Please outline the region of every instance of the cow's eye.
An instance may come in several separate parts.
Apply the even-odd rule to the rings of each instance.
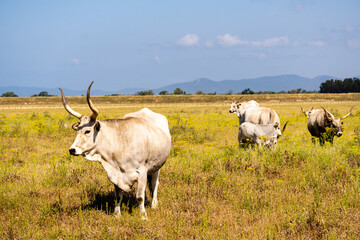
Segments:
[[[85,133],[85,134],[89,134],[91,131],[90,130],[86,130]]]

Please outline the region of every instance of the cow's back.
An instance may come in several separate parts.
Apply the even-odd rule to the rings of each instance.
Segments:
[[[123,118],[124,119],[131,117],[140,118],[145,120],[154,125],[158,127],[162,130],[170,137],[169,127],[167,118],[161,114],[157,113],[154,112],[147,108],[144,108],[136,112],[126,114]]]
[[[259,105],[256,101],[252,100],[251,100],[247,102],[242,102],[239,109],[240,112],[248,108],[253,107],[259,107]]]
[[[255,124],[268,124],[279,123],[280,125],[280,120],[276,112],[272,109],[264,107],[249,107],[240,113],[240,117],[239,118],[240,124],[244,122],[249,122]]]

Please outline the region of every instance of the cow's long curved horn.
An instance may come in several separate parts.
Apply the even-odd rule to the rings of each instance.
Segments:
[[[302,107],[300,107],[302,112],[303,112],[306,117],[308,117],[308,116],[305,111],[304,111]]]
[[[331,116],[329,112],[323,107],[321,105],[321,109],[322,107],[325,112],[325,115],[327,119],[332,119],[328,116]]]
[[[61,92],[62,97],[62,101],[64,106],[68,113],[74,116],[79,119],[82,117],[82,114],[79,113],[73,110],[67,103],[65,99],[65,96],[61,88],[59,88]]]
[[[94,82],[94,80],[90,85],[87,91],[87,101],[89,106],[93,113],[91,117],[92,120],[96,120],[97,116],[98,116],[99,112],[95,106],[93,104],[90,98],[90,91],[91,87]]]
[[[341,120],[347,118],[351,113],[354,107],[355,106],[352,106],[348,114],[340,118]]]

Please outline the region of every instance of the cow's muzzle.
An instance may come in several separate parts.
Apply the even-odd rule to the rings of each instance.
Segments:
[[[338,136],[336,137],[341,137],[342,136],[342,132],[338,132],[336,135]]]
[[[78,154],[76,154],[76,149],[74,148],[70,148],[69,151],[70,154],[76,156],[80,155]]]

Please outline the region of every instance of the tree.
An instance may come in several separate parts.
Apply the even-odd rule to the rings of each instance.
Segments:
[[[196,95],[203,95],[204,94],[202,90],[201,92],[200,90],[196,92]]]
[[[169,93],[169,92],[165,90],[163,91],[162,91],[158,94],[161,95],[168,95]]]
[[[38,94],[35,94],[31,96],[34,97],[38,97],[36,96],[43,97],[48,97],[53,95],[49,95],[47,91],[42,91]]]
[[[332,79],[321,83],[320,88],[320,93],[341,93],[356,92],[360,92],[360,80],[357,78],[347,78],[342,81],[343,80],[336,80]]]
[[[13,92],[6,92],[2,94],[1,97],[18,97],[18,95],[17,95]]]
[[[186,93],[180,88],[176,88],[176,90],[175,88],[173,94],[177,95],[184,94]]]
[[[240,93],[245,94],[254,94],[254,90],[253,92],[250,88],[247,88],[245,89]]]
[[[136,92],[136,95],[144,96],[145,95],[154,95],[154,92],[151,90],[147,90],[149,91],[140,91]]]

